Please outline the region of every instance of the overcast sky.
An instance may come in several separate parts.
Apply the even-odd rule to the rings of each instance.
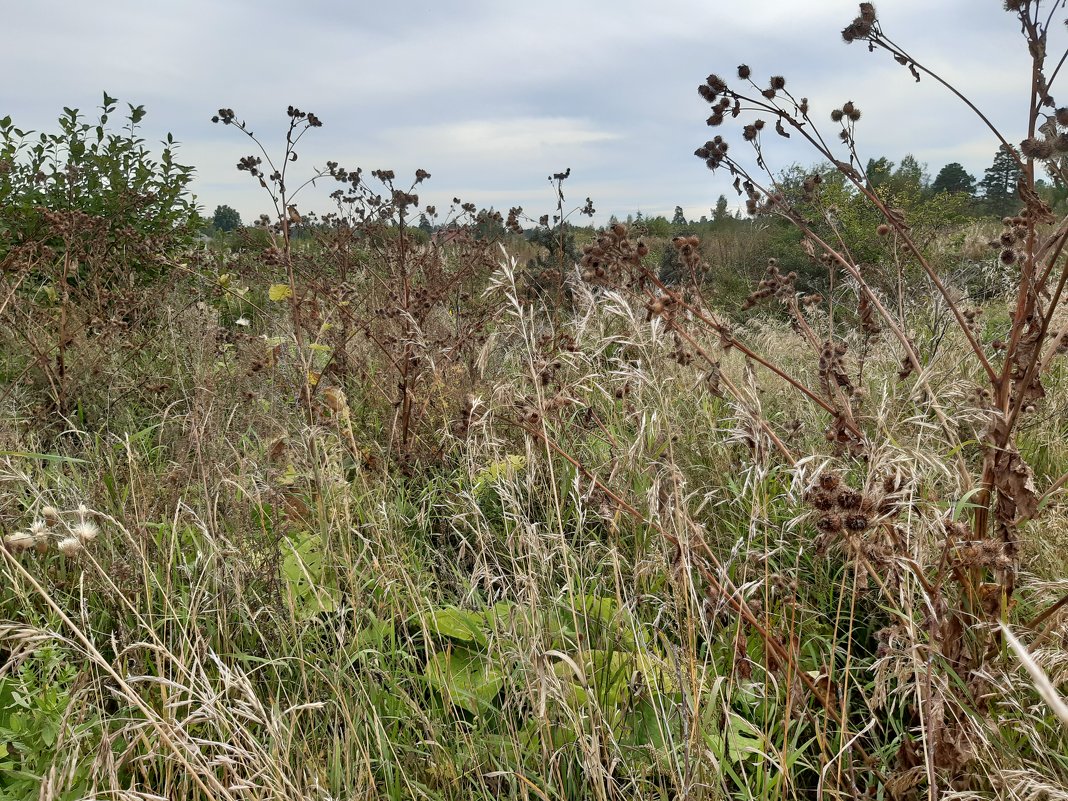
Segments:
[[[733,76],[736,65],[747,62],[759,80],[782,73],[795,96],[809,96],[817,120],[850,99],[865,113],[857,129],[863,157],[915,154],[933,176],[946,162],[959,161],[979,179],[993,158],[997,142],[935,81],[916,82],[883,53],[842,43],[839,32],[856,14],[857,3],[844,0],[766,0],[736,3],[725,0],[598,1],[398,0],[388,3],[330,0],[189,0],[167,3],[138,0],[35,0],[5,3],[3,59],[6,65],[0,108],[21,127],[52,131],[63,105],[93,111],[103,92],[148,108],[142,134],[154,142],[170,131],[181,143],[178,160],[197,167],[196,194],[207,215],[220,203],[234,206],[247,222],[271,208],[261,189],[234,165],[251,147],[236,130],[209,122],[218,107],[232,107],[274,152],[280,145],[288,103],[316,113],[325,124],[305,137],[296,166],[309,170],[332,159],[349,168],[389,168],[404,176],[424,167],[433,177],[420,190],[422,201],[445,207],[453,196],[504,211],[519,203],[533,218],[554,208],[547,175],[571,167],[565,190],[570,207],[592,196],[601,223],[611,214],[666,214],[680,204],[691,219],[707,213],[721,192],[735,198],[725,175],[712,174],[691,153],[714,132],[705,126],[707,107],[695,91],[709,71]],[[918,59],[966,91],[1017,142],[1025,119],[1029,71],[1018,27],[997,0],[885,0],[877,6],[884,31]],[[813,159],[793,142],[771,136],[767,151],[779,166]],[[298,199],[302,210],[330,211],[329,184]],[[740,149],[736,128],[726,125],[721,131]]]

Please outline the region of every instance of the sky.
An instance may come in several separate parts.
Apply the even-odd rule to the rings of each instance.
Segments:
[[[637,212],[670,216],[678,204],[691,220],[708,213],[721,193],[737,204],[726,173],[710,173],[692,151],[717,132],[733,142],[732,156],[745,155],[738,126],[706,127],[707,106],[695,89],[711,71],[733,78],[738,64],[748,63],[759,82],[780,73],[794,95],[809,97],[815,118],[834,136],[829,111],[852,99],[863,112],[857,136],[862,158],[914,154],[933,177],[946,162],[960,161],[978,180],[996,152],[996,140],[958,100],[932,80],[917,82],[883,52],[869,53],[864,43],[844,45],[839,32],[857,13],[857,3],[844,0],[661,0],[657,3],[626,0],[514,2],[490,0],[306,0],[300,4],[263,0],[93,0],[6,2],[0,117],[10,113],[18,127],[51,131],[64,105],[93,113],[104,92],[148,110],[140,133],[154,143],[170,131],[181,144],[177,160],[197,168],[193,189],[207,216],[221,203],[235,207],[247,223],[271,209],[269,198],[235,163],[253,150],[239,131],[209,121],[219,107],[232,108],[273,154],[282,149],[288,104],[313,112],[325,123],[301,141],[298,177],[331,160],[351,169],[393,169],[400,177],[425,168],[433,177],[418,189],[422,202],[446,208],[453,197],[503,211],[520,204],[532,219],[556,209],[548,175],[571,168],[564,187],[568,211],[592,197],[599,222]],[[1013,142],[1022,139],[1030,75],[1019,27],[997,0],[884,0],[877,8],[886,35],[971,97]],[[797,143],[770,136],[765,151],[773,167],[814,163],[814,155]],[[331,211],[327,182],[297,198],[301,211]]]

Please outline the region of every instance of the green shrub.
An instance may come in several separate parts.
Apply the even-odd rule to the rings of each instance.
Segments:
[[[97,246],[93,251],[116,269],[113,259],[120,258],[136,272],[155,274],[163,260],[159,257],[190,241],[199,226],[199,217],[189,187],[195,169],[174,161],[175,139],[167,133],[162,151],[157,160],[137,131],[146,113],[143,106],[129,105],[124,126],[117,131],[110,127],[118,102],[105,92],[96,123],[87,122],[77,109],[65,107],[58,121],[58,134],[18,129],[9,115],[0,120],[0,258],[6,257],[16,248],[42,243],[66,251],[75,237],[91,235]],[[86,225],[85,216],[101,223],[97,226]],[[82,258],[83,275],[92,265]]]

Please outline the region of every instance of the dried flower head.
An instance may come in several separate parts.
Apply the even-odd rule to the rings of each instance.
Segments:
[[[830,493],[821,490],[812,494],[810,501],[811,505],[816,509],[820,511],[829,511],[835,507],[835,497]]]
[[[1031,137],[1021,142],[1020,149],[1024,156],[1030,159],[1037,159],[1041,160],[1050,158],[1053,155],[1054,147],[1053,143],[1048,140]]]
[[[845,489],[837,496],[837,502],[840,507],[847,510],[856,509],[860,507],[863,501],[863,497],[860,493],[850,489]]]
[[[827,491],[834,491],[840,486],[841,480],[839,474],[832,472],[825,472],[820,475],[818,483],[821,488]]]
[[[75,536],[71,536],[63,539],[58,542],[57,547],[61,553],[68,557],[76,554],[82,549],[82,542]]]
[[[727,90],[727,85],[725,81],[716,74],[710,74],[706,79],[706,84],[711,90],[717,94],[720,94]]]
[[[71,534],[76,537],[83,543],[92,542],[99,534],[99,528],[95,523],[90,520],[83,520],[71,527]]]
[[[868,517],[862,514],[853,514],[846,517],[845,522],[846,528],[854,532],[861,532],[867,529],[869,525],[869,521]]]
[[[842,520],[840,516],[836,514],[824,514],[817,521],[816,526],[818,530],[826,534],[832,534],[841,531],[842,527]]]
[[[27,532],[15,532],[4,537],[4,545],[11,553],[20,553],[32,547],[36,544],[36,538],[31,534]]]

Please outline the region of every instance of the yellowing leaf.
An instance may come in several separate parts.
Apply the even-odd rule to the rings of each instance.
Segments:
[[[486,487],[500,480],[513,477],[518,472],[522,471],[526,466],[526,457],[518,454],[508,454],[505,459],[487,466],[477,473],[475,477],[475,486],[476,492],[482,491]]]
[[[272,284],[269,289],[268,296],[271,301],[280,302],[289,299],[292,294],[289,284]]]

